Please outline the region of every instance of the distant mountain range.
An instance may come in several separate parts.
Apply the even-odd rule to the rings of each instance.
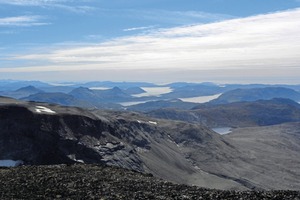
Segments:
[[[37,93],[21,99],[22,100],[40,102],[45,102],[62,105],[69,106],[74,106],[86,108],[91,108],[95,107],[92,102],[81,100],[78,99],[71,95],[63,93],[48,93],[42,92],[44,93]]]
[[[267,87],[265,88],[260,88],[240,89],[236,89],[228,91],[222,94],[221,96],[216,99],[211,101],[210,103],[217,104],[224,104],[236,102],[250,101],[263,100],[269,100],[275,98],[287,98],[295,101],[300,102],[300,93],[292,89],[281,87]]]
[[[295,101],[300,101],[299,85],[274,85],[252,84],[247,85],[229,84],[219,85],[212,83],[187,83],[181,82],[162,85],[156,85],[151,83],[137,82],[99,82],[77,83],[71,83],[53,84],[36,81],[0,81],[1,90],[0,95],[13,98],[41,102],[55,103],[67,106],[77,106],[87,108],[116,109],[121,110],[127,109],[142,112],[149,112],[153,110],[164,108],[172,108],[184,110],[188,110],[198,105],[197,98],[214,95],[219,97],[209,102],[211,104],[226,104],[236,102],[263,100],[269,100],[275,98],[288,98]],[[161,90],[166,89],[166,92],[155,94],[148,94],[148,89],[157,89]]]
[[[166,119],[186,121],[192,123],[199,123],[211,127],[236,127],[257,126],[261,126],[272,125],[287,122],[294,122],[300,120],[300,104],[288,99],[284,99],[276,98],[278,99],[266,100],[260,100],[252,102],[239,102],[227,104],[214,105],[210,104],[205,104],[194,107],[192,110],[160,109],[149,112],[148,113],[149,116]]]
[[[43,91],[32,86],[25,86],[27,87],[23,87],[18,89],[14,91],[12,91],[0,92],[0,95],[14,98],[18,99],[26,97],[31,95],[34,94],[43,92]]]

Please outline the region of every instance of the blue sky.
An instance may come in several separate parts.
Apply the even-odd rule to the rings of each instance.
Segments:
[[[23,0],[0,0],[0,79],[20,79],[27,80],[31,79],[49,81],[85,81],[96,80],[170,82],[180,81],[199,82],[205,81],[224,82],[250,82],[299,83],[300,67],[300,36],[300,0],[294,0],[145,0]]]

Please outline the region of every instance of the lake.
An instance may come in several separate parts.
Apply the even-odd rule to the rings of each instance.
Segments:
[[[160,95],[169,93],[173,91],[174,90],[169,87],[142,87],[140,88],[147,92],[145,92],[140,94],[132,95],[134,97],[139,97],[156,96],[160,96]]]
[[[217,133],[221,135],[227,134],[232,132],[231,129],[233,128],[229,127],[221,127],[217,128],[213,128],[212,130]]]
[[[200,103],[205,103],[215,99],[219,97],[222,93],[218,94],[209,96],[202,96],[187,98],[178,98],[181,100],[185,102]]]

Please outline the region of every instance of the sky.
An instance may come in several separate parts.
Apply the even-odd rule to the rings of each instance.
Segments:
[[[0,79],[35,80],[56,82],[71,81],[143,81],[159,83],[165,83],[182,81],[189,82],[244,83],[279,83],[300,84],[300,0],[121,0],[0,0]]]

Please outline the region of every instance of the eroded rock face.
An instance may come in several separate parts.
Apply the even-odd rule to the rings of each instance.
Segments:
[[[0,107],[0,125],[1,129],[0,136],[0,155],[1,159],[6,159],[21,160],[26,164],[44,165],[47,164],[74,163],[78,162],[91,163],[105,163],[119,165],[133,169],[143,171],[138,157],[130,152],[134,150],[130,145],[126,145],[122,142],[119,128],[113,127],[114,125],[97,119],[82,115],[58,113],[47,113],[33,112],[27,108],[20,106],[15,106],[9,105]],[[136,142],[137,146],[141,143]],[[143,147],[146,144],[142,143]]]
[[[112,199],[198,199],[216,200],[221,199],[243,199],[248,200],[267,199],[279,199],[292,200],[300,198],[300,192],[292,191],[232,191],[213,190],[191,186],[175,184],[155,178],[148,174],[144,174],[120,168],[98,165],[75,164],[77,165],[31,166],[25,166],[14,168],[0,168],[0,198],[3,199]]]

